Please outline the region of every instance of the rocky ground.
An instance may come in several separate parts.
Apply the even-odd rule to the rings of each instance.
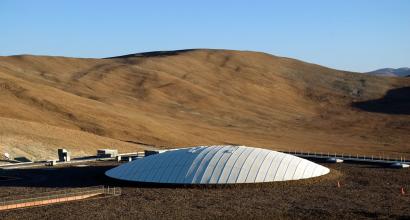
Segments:
[[[408,190],[410,189],[410,170],[385,168],[371,165],[347,164],[324,164],[332,169],[331,174],[320,178],[308,180],[256,185],[242,185],[226,187],[197,187],[145,186],[113,181],[103,175],[104,171],[117,164],[110,162],[96,162],[87,167],[79,167],[71,166],[67,167],[0,171],[0,196],[18,196],[26,194],[80,187],[102,185],[120,186],[122,190],[122,196],[72,202],[46,206],[0,212],[0,219],[42,219],[59,218],[63,216],[68,219],[111,219],[115,218],[128,219],[206,219],[225,218],[229,219],[270,218],[276,219],[289,218],[307,219],[328,218],[358,219],[365,218],[387,218],[406,219],[410,218],[410,198]],[[400,194],[402,186],[408,193],[404,195]],[[10,179],[10,177],[19,177],[19,179]],[[340,182],[340,188],[336,185]]]

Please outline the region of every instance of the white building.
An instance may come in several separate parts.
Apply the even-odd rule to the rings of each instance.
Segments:
[[[199,146],[201,147],[186,148],[170,151],[150,156],[121,165],[106,172],[106,175],[112,178],[129,181],[153,183],[184,184],[227,184],[250,183],[281,181],[304,179],[320,176],[329,173],[329,169],[325,167],[304,159],[291,155],[271,150],[241,146]]]

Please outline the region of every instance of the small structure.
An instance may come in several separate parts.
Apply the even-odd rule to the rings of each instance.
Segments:
[[[118,155],[118,150],[114,149],[100,149],[98,150],[97,151],[97,157],[104,158],[110,158],[117,157]]]
[[[14,160],[15,161],[23,163],[32,162],[32,160],[26,157],[22,156],[20,157],[15,157]]]
[[[56,160],[50,160],[46,161],[46,164],[44,165],[49,166],[55,166],[57,162]]]
[[[65,149],[58,149],[58,157],[60,162],[69,162],[71,159],[71,153]]]
[[[163,153],[167,151],[168,150],[144,150],[144,153],[145,157],[157,154]]]
[[[326,159],[326,162],[331,163],[342,163],[345,161],[343,159],[337,158],[331,157],[333,158],[330,158]]]
[[[392,168],[402,168],[400,169],[405,168],[409,168],[410,166],[409,164],[408,164],[397,162],[398,163],[394,163],[390,165]]]

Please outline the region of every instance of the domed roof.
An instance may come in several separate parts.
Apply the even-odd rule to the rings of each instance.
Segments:
[[[292,155],[265,149],[240,146],[228,146],[204,146],[180,149],[167,151],[163,153],[150,156],[121,165],[106,172],[107,176],[121,180],[154,183],[183,184],[226,184],[249,183],[295,180],[309,178],[328,174],[330,169],[312,162]]]

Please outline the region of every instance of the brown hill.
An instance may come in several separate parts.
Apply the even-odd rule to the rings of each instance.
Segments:
[[[315,151],[376,154],[410,154],[410,109],[403,104],[407,99],[400,99],[400,91],[409,91],[410,78],[387,78],[335,70],[287,58],[277,57],[265,53],[219,50],[185,50],[181,51],[145,53],[106,59],[86,59],[38,56],[22,56],[0,57],[0,146],[13,153],[38,158],[50,157],[55,154],[54,148],[65,146],[76,155],[94,153],[95,149],[106,146],[117,148],[123,151],[131,151],[140,149],[147,145],[167,147],[233,143],[277,149],[291,149]],[[384,106],[392,101],[402,109],[398,112]],[[389,101],[383,102],[385,95]]]

